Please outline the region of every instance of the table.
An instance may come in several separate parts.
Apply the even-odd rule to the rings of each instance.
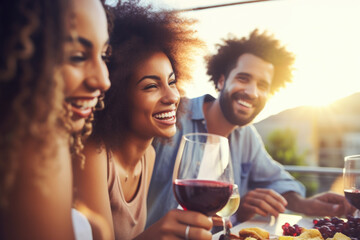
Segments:
[[[244,228],[254,227],[258,227],[262,228],[266,230],[270,233],[270,236],[281,236],[283,232],[282,225],[287,222],[292,225],[297,224],[302,227],[307,228],[313,228],[312,218],[302,216],[298,215],[288,214],[278,214],[280,215],[276,218],[272,216],[264,217],[258,216],[248,221],[239,224],[231,228],[231,232],[237,235],[240,230]],[[217,232],[219,233],[214,234],[212,238],[214,240],[218,240],[222,232]]]

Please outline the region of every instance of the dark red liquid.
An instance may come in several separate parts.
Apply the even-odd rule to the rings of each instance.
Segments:
[[[232,192],[232,184],[227,183],[218,181],[204,180],[197,180],[193,179],[189,180],[181,180],[177,179],[173,184],[173,189],[177,200],[180,205],[186,210],[191,210],[200,212],[208,216],[212,216],[213,215],[225,206]]]
[[[344,190],[344,193],[347,200],[355,207],[360,210],[360,191],[358,190]]]

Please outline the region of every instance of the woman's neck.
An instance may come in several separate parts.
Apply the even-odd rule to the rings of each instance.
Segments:
[[[145,140],[143,139],[127,137],[125,142],[117,148],[112,151],[113,158],[115,162],[115,167],[119,176],[121,184],[124,197],[127,202],[131,202],[137,194],[138,190],[140,186],[140,180],[142,175],[143,169],[143,165],[141,160],[147,150],[151,146],[152,139]]]
[[[115,149],[111,150],[118,164],[120,164],[122,168],[126,170],[127,171],[133,171],[145,153],[148,147],[151,145],[152,139],[146,139],[146,140],[133,137],[127,135],[127,137],[125,141],[120,146]]]

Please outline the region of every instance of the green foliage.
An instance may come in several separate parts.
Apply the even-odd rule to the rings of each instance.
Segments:
[[[275,160],[284,165],[305,165],[305,153],[299,154],[297,148],[296,138],[296,134],[293,130],[289,129],[277,129],[268,135],[266,144],[265,145],[267,151]]]
[[[302,166],[306,165],[305,160],[306,152],[302,153],[298,153],[296,136],[297,138],[296,132],[290,129],[276,129],[268,135],[266,140],[265,147],[268,152],[273,159],[277,161],[283,165],[295,165]],[[313,181],[309,181],[309,176],[305,176],[304,174],[292,173],[292,176],[298,180],[303,183],[306,188],[307,195],[310,196],[316,193],[318,187],[317,183]]]

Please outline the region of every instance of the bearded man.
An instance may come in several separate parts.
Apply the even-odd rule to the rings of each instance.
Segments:
[[[172,208],[176,208],[178,204],[175,199],[172,189],[172,171],[181,139],[184,134],[193,132],[212,133],[227,137],[229,141],[233,166],[235,183],[239,186],[241,201],[240,206],[235,216],[237,222],[245,221],[257,214],[264,216],[270,215],[277,216],[286,209],[310,216],[342,216],[346,215],[354,210],[343,196],[328,192],[319,194],[309,198],[305,198],[305,187],[297,181],[277,162],[272,159],[265,149],[262,141],[252,123],[253,119],[258,115],[265,106],[267,99],[287,83],[292,81],[292,73],[295,57],[271,35],[254,30],[249,37],[239,39],[234,37],[224,40],[223,44],[218,44],[218,51],[215,55],[207,57],[207,72],[219,93],[218,99],[208,95],[192,99],[183,99],[182,103],[186,108],[186,114],[181,117],[180,126],[175,136],[166,144],[162,141],[153,141],[156,152],[156,160],[149,191],[148,200],[148,218],[147,225],[151,225]]]

